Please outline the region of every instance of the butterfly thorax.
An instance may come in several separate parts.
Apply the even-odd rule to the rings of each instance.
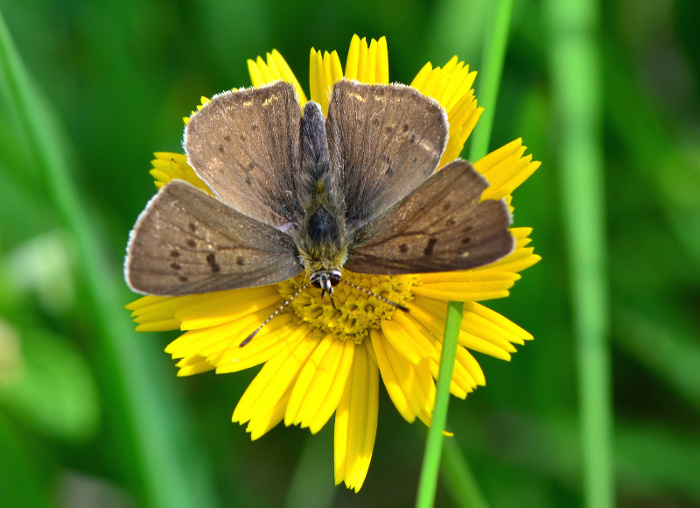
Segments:
[[[309,200],[305,205],[305,216],[301,229],[298,233],[297,245],[300,259],[306,270],[310,272],[312,282],[323,289],[328,290],[328,284],[335,285],[339,279],[339,271],[347,259],[349,240],[346,236],[347,229],[345,223],[344,211],[331,191],[328,185],[328,174],[324,173],[313,185],[313,189],[309,194]],[[338,271],[338,278],[334,275]]]

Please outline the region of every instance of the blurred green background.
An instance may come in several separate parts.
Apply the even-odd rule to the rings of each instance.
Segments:
[[[479,71],[489,1],[359,0],[342,6],[330,1],[258,2],[131,0],[0,0],[0,13],[32,82],[13,89],[11,54],[1,53],[0,96],[0,507],[59,506],[216,506],[399,507],[413,505],[426,434],[422,424],[407,425],[396,412],[382,388],[377,443],[366,484],[358,495],[332,486],[332,424],[314,438],[305,430],[280,426],[253,444],[242,427],[229,423],[232,409],[257,369],[235,375],[180,378],[163,348],[177,334],[135,334],[124,305],[133,299],[121,280],[121,264],[129,230],[155,188],[148,173],[153,151],[180,151],[183,120],[203,96],[250,84],[245,61],[276,48],[283,54],[307,91],[309,49],[338,50],[343,63],[351,36],[388,37],[391,79],[408,83],[427,60],[439,66],[455,54]],[[600,3],[599,25],[592,35],[600,68],[601,132],[596,132],[605,173],[604,226],[607,233],[607,264],[615,437],[613,450],[618,506],[700,507],[700,35],[700,4],[694,0],[617,0]],[[516,0],[491,145],[493,149],[520,136],[543,167],[515,193],[516,226],[534,226],[534,247],[544,260],[526,272],[507,300],[488,303],[536,336],[507,363],[479,355],[489,385],[450,405],[449,426],[490,506],[581,506],[583,501],[577,350],[572,334],[571,267],[565,250],[566,222],[562,216],[560,132],[550,58],[558,43],[543,1]],[[465,506],[443,482],[435,506]],[[26,124],[27,114],[52,127],[35,140]],[[67,161],[69,182],[43,169],[59,159]],[[15,100],[23,92],[33,98],[28,107]],[[82,235],[66,227],[76,216]]]

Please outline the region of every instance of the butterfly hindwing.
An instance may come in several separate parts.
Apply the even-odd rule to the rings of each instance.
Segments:
[[[215,96],[191,117],[185,131],[184,147],[189,161],[196,173],[222,201],[242,213],[265,223],[282,229],[299,221],[304,214],[296,195],[301,184],[300,165],[300,149],[301,109],[292,86],[288,83],[281,81],[264,87],[227,92]]]
[[[349,225],[359,227],[385,211],[420,185],[435,170],[446,144],[448,129],[447,117],[442,107],[435,101],[404,85],[370,85],[342,79],[333,88],[327,122],[328,141],[331,169],[335,183],[345,198],[346,215]]]
[[[509,254],[514,249],[514,240],[508,229],[511,222],[511,215],[504,201],[487,200],[480,201],[481,194],[488,184],[467,161],[459,159],[450,163],[384,214],[361,230],[344,267],[355,272],[375,274],[397,274],[446,271],[475,268],[495,261]]]
[[[135,292],[157,295],[181,295],[272,284],[296,276],[302,269],[295,253],[295,245],[290,237],[274,228],[242,214],[186,182],[175,180],[162,188],[141,214],[131,234],[125,266],[125,278]]]

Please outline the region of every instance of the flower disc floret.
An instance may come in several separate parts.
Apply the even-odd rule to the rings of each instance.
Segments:
[[[318,331],[319,337],[329,334],[342,341],[349,340],[360,343],[367,338],[371,329],[381,330],[382,320],[390,320],[395,312],[402,312],[396,307],[377,297],[353,287],[355,285],[398,305],[405,306],[413,299],[412,288],[419,283],[419,277],[415,275],[401,275],[387,276],[359,274],[344,270],[341,281],[334,289],[333,295],[322,296],[320,288],[309,286],[301,290],[292,300],[289,306],[299,319]],[[288,300],[308,282],[303,276],[279,284],[281,295]]]

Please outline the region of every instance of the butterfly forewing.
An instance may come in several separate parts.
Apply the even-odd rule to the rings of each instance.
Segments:
[[[457,159],[432,176],[421,186],[360,232],[345,267],[356,272],[376,274],[395,274],[446,271],[475,268],[495,261],[510,253],[514,247],[514,240],[508,229],[512,218],[504,201],[487,200],[480,202],[481,193],[488,185],[467,161]]]
[[[417,90],[401,85],[369,85],[343,79],[334,86],[327,121],[328,140],[331,168],[335,182],[344,195],[348,224],[358,227],[382,213],[419,186],[435,170],[445,146],[448,130],[447,116],[437,102],[422,95]]]
[[[266,87],[220,93],[191,117],[185,132],[184,146],[190,163],[197,174],[222,201],[242,213],[272,226],[283,228],[299,221],[304,214],[296,195],[300,185],[300,141],[301,111],[293,89],[288,83],[280,81]]]
[[[164,186],[151,201],[139,218],[131,234],[125,267],[126,280],[135,292],[157,295],[181,295],[272,284],[295,276],[302,270],[295,253],[295,247],[290,237],[274,228],[240,213],[188,183],[176,180]]]

